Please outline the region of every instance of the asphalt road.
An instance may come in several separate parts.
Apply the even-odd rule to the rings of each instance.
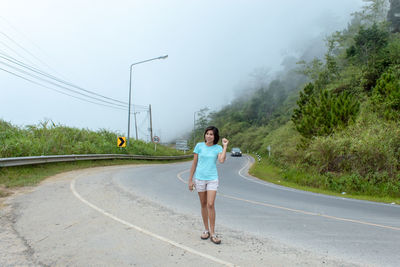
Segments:
[[[71,172],[54,177],[28,192],[18,194],[7,200],[8,207],[2,210],[0,237],[0,265],[55,265],[172,266],[225,265],[260,266],[400,266],[400,206],[333,197],[290,189],[261,181],[246,175],[251,159],[245,156],[240,158],[229,157],[224,164],[219,164],[220,186],[216,201],[217,219],[216,232],[222,236],[222,244],[218,246],[199,239],[202,229],[199,203],[197,193],[188,191],[186,184],[191,163],[96,168],[83,171]]]

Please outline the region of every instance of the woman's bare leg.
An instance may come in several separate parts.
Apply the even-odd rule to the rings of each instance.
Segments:
[[[208,216],[210,224],[210,232],[212,236],[215,232],[215,222],[216,216],[215,207],[214,202],[215,204],[216,192],[218,191],[210,190],[208,191],[207,192],[207,206]]]
[[[205,229],[205,230],[209,230],[208,217],[207,200],[207,191],[203,192],[198,192],[199,197],[201,206],[201,213]]]

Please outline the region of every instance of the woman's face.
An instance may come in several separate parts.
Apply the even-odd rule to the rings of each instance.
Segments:
[[[213,143],[214,139],[214,134],[212,130],[208,130],[205,135],[206,144],[207,143]]]

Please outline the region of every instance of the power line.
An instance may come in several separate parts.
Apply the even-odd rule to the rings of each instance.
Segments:
[[[0,34],[4,36],[9,40],[20,48],[28,54],[44,65],[50,69],[53,69],[49,66],[43,61],[39,58],[37,57],[28,50],[26,49],[13,39],[8,35],[5,33],[0,31]]]
[[[68,88],[37,76],[16,67],[0,61],[4,65],[37,79],[51,84],[60,88],[92,99],[98,101],[106,103],[112,105],[121,107],[125,107],[128,103],[99,94],[83,88],[67,81],[61,79],[53,75],[47,73],[35,67],[29,65],[9,55],[4,53],[0,53],[0,57],[12,63],[53,80],[57,82],[100,97],[116,102],[124,104],[125,105],[120,105],[78,92],[78,91]],[[51,89],[62,94],[76,98],[84,101],[109,107],[113,107],[106,105],[102,104],[93,102],[82,98],[71,95],[56,89],[45,86],[41,83],[35,82],[20,75],[11,72],[4,69],[2,70],[14,75],[18,77],[29,81],[46,88]],[[50,69],[53,69],[39,58],[26,49],[8,35],[1,31],[0,34],[16,45],[31,56]],[[33,62],[24,57],[19,53],[15,50],[6,44],[4,42],[0,41],[3,45],[20,57],[30,62],[35,65]],[[139,110],[148,111],[148,107],[141,105],[136,105],[132,104],[135,110]],[[10,23],[0,16],[0,18],[6,21],[9,25],[13,27]]]
[[[42,78],[38,76],[23,70],[17,67],[11,65],[4,62],[0,61],[0,63],[9,67],[20,72],[21,72],[34,78],[51,84],[58,87],[62,88],[69,91],[86,97],[92,99],[109,104],[116,106],[123,107],[125,107],[125,105],[116,104],[108,101],[91,96],[80,92],[76,90],[72,89],[69,88],[53,82]]]
[[[144,105],[135,105],[135,107],[139,107],[144,109],[147,110],[149,109],[149,107]]]
[[[106,99],[127,105],[128,105],[128,103],[108,97],[102,95],[83,88],[69,82],[47,73],[37,68],[28,65],[10,56],[3,53],[0,53],[1,54],[7,58],[1,57],[3,58],[14,63],[24,67],[30,69],[30,70],[55,80],[60,83],[62,83],[75,88],[86,92]],[[15,44],[24,51],[49,68],[51,68],[50,66],[34,55],[5,33],[0,31],[0,34],[4,36],[9,40]],[[0,41],[4,45],[19,56],[30,62],[35,65],[34,63],[33,63],[29,60],[25,58],[16,51],[7,45]],[[1,17],[4,20],[8,23],[5,19]]]
[[[4,53],[0,53],[0,57],[8,61],[25,68],[30,70],[41,75],[45,76],[58,82],[78,89],[110,100],[124,104],[128,106],[128,103],[121,101],[108,97],[102,95],[85,89],[73,84],[58,78],[45,72],[41,70],[28,65]],[[91,96],[86,95],[71,89],[69,89],[38,77],[34,75],[17,68],[13,66],[11,66],[6,63],[0,61],[1,63],[17,70],[25,73],[38,79],[48,82],[65,89],[84,96],[100,101],[117,106],[121,106],[121,105],[102,100],[102,99],[95,98]],[[136,109],[148,110],[148,106],[131,104]]]
[[[149,111],[148,107],[144,114],[145,115],[139,116],[140,122],[138,128],[138,130],[142,136],[143,135],[145,138],[147,142],[150,137],[149,128],[148,122],[149,124]],[[143,129],[148,129],[146,130],[141,130]]]
[[[8,45],[2,41],[0,41],[0,45],[1,44],[9,50],[16,54],[18,56],[25,59],[26,60],[32,64],[34,64],[33,62],[28,59],[27,59],[15,50]]]
[[[76,85],[69,82],[63,80],[57,77],[47,73],[41,70],[28,65],[14,58],[9,56],[2,53],[0,53],[0,58],[2,58],[8,61],[13,63],[30,70],[41,75],[45,76],[58,82],[77,89],[97,96],[113,101],[127,105],[129,103],[108,97],[102,95],[88,90]]]
[[[111,108],[122,110],[126,111],[127,109],[120,108],[103,104],[94,102],[89,100],[85,99],[75,96],[69,94],[64,92],[47,86],[32,80],[15,73],[5,69],[1,68],[0,69],[1,70],[10,74],[18,77],[25,80],[35,84],[46,88],[57,92],[74,98],[87,102],[89,102],[98,105],[105,106]]]
[[[16,27],[10,22],[6,19],[4,17],[0,16],[1,21],[2,20],[11,28],[22,36],[37,48],[37,51],[41,52],[42,54],[46,56],[46,55],[40,47],[34,42],[24,33]],[[59,73],[53,68],[45,62],[38,58],[34,56],[36,58],[44,65],[49,69],[60,75],[62,77],[64,76]]]
[[[120,110],[126,111],[129,109],[125,108],[126,109],[122,108],[116,107],[103,104],[94,102],[89,100],[72,95],[64,92],[47,86],[20,75],[5,69],[1,68],[0,69],[1,70],[15,76],[32,83],[59,93],[75,98],[80,100],[98,105],[107,107]],[[130,113],[133,114],[133,112]]]

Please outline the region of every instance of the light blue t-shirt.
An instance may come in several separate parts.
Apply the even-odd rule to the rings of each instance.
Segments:
[[[218,156],[223,150],[220,145],[207,146],[204,141],[197,144],[193,152],[198,154],[198,161],[195,173],[193,178],[200,180],[214,180],[218,179],[218,174],[216,164]]]

